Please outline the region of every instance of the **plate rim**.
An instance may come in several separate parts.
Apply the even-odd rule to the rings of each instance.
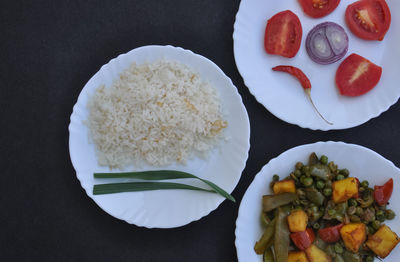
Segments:
[[[85,188],[82,181],[78,175],[76,167],[77,160],[71,152],[72,145],[71,140],[71,128],[72,120],[76,111],[76,107],[80,99],[84,96],[83,92],[86,86],[102,71],[104,67],[123,57],[135,52],[139,52],[143,49],[159,48],[164,49],[172,49],[179,50],[179,52],[184,52],[205,62],[215,69],[218,74],[225,80],[232,89],[233,94],[239,103],[240,109],[243,113],[244,117],[243,121],[246,125],[245,132],[246,139],[244,139],[246,143],[245,145],[247,149],[242,151],[243,158],[240,164],[240,170],[238,169],[240,173],[234,182],[232,190],[228,190],[230,194],[236,189],[247,163],[250,149],[250,139],[251,129],[249,116],[246,108],[243,102],[243,99],[233,82],[218,65],[208,58],[192,51],[181,47],[170,45],[156,45],[145,45],[134,48],[111,59],[100,67],[90,78],[84,85],[79,94],[72,108],[72,111],[69,119],[68,130],[69,135],[68,138],[68,143],[69,157],[75,172],[75,175],[86,195],[103,211],[109,215],[120,220],[124,221],[129,224],[147,228],[174,228],[181,227],[201,219],[217,209],[226,199],[222,197],[219,198],[212,203],[214,207],[198,217],[189,219],[189,221],[185,223],[177,223],[171,226],[155,225],[148,225],[148,223],[135,223],[114,215],[104,209],[101,203],[98,199],[92,197]]]

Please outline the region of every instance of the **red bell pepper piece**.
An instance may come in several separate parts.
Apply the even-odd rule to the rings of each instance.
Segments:
[[[382,206],[387,204],[392,194],[393,188],[393,179],[391,178],[382,186],[375,186],[374,189],[374,197],[375,201],[378,205]]]
[[[292,233],[290,234],[290,238],[291,238],[296,247],[303,251],[308,248],[312,244],[315,239],[315,235],[313,230],[311,228],[307,228],[305,231]]]
[[[334,243],[339,241],[341,237],[340,234],[340,230],[343,226],[343,224],[339,224],[339,225],[324,228],[319,230],[318,233],[318,234],[321,239],[322,240],[327,243]]]

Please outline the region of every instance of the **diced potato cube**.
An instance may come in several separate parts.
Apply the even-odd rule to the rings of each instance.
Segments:
[[[273,190],[274,194],[278,194],[287,192],[294,193],[296,192],[296,189],[294,180],[290,179],[288,179],[286,180],[278,181],[274,183],[273,188]]]
[[[398,244],[400,240],[398,236],[387,226],[386,225],[382,225],[376,233],[368,238],[366,245],[378,256],[382,258],[384,258],[389,255],[389,254],[394,247]]]
[[[327,254],[316,246],[315,245],[311,245],[310,247],[306,249],[306,254],[309,262],[331,262],[332,260],[332,258]]]
[[[332,184],[333,194],[332,196],[335,203],[339,203],[344,202],[351,198],[359,196],[358,195],[359,184],[356,178],[355,178],[350,177],[345,179],[337,181],[336,181]]]
[[[308,262],[308,260],[306,256],[305,252],[301,251],[297,252],[291,251],[293,252],[289,252],[288,257],[288,262]]]
[[[347,249],[355,253],[358,252],[359,249],[363,242],[365,241],[366,237],[366,227],[364,223],[352,223],[345,225],[341,228],[340,233],[345,245]]]
[[[295,210],[297,211],[292,211],[290,215],[288,217],[288,222],[289,228],[291,232],[301,232],[306,230],[307,225],[308,221],[308,217],[306,213],[302,210]]]

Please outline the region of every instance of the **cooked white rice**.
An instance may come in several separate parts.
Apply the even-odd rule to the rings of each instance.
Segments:
[[[89,99],[88,103],[89,115],[87,123],[89,127],[91,139],[95,144],[99,164],[113,168],[121,168],[128,165],[147,163],[156,166],[167,165],[176,161],[182,163],[196,155],[204,155],[213,147],[221,136],[223,129],[227,126],[227,122],[223,120],[219,101],[215,89],[200,79],[199,75],[183,64],[163,59],[155,62],[138,65],[134,63],[126,70],[120,76],[110,87],[100,86]]]

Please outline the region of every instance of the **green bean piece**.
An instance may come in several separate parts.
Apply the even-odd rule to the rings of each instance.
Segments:
[[[264,195],[262,201],[263,208],[263,212],[268,212],[276,208],[290,203],[298,199],[297,194],[295,193],[291,193],[285,192],[287,193],[283,193],[276,195]]]
[[[302,162],[297,162],[295,166],[296,170],[301,170],[304,165]]]
[[[278,213],[275,228],[274,246],[275,260],[277,262],[287,262],[288,260],[288,255],[290,240],[290,232],[288,226],[287,219],[288,213],[282,210],[282,208],[278,208]]]
[[[303,189],[299,188],[301,189],[297,189],[296,192],[299,198],[301,199],[305,199],[306,198],[306,194]]]
[[[329,180],[332,178],[332,174],[329,168],[326,166],[322,164],[316,164],[311,166],[310,167],[310,172],[311,176],[314,176],[321,179],[325,181]]]
[[[261,217],[260,215],[261,222],[263,226],[268,226],[271,222],[271,220],[265,212],[261,212]]]
[[[374,257],[372,256],[367,256],[365,260],[365,262],[373,262],[374,261]]]
[[[268,242],[274,237],[276,220],[277,219],[273,219],[269,225],[266,228],[263,234],[259,240],[255,244],[254,249],[257,254],[262,254],[265,252]]]
[[[361,182],[361,186],[365,188],[368,188],[369,184],[369,182],[365,180]]]
[[[313,203],[318,206],[321,206],[324,202],[325,198],[323,194],[316,189],[312,188],[306,188],[305,191],[307,199],[311,201]]]
[[[336,176],[336,179],[337,181],[342,180],[345,178],[343,175],[340,174]]]
[[[355,206],[355,208],[358,204],[357,200],[353,198],[352,198],[348,200],[348,205],[351,206]]]
[[[327,197],[331,196],[332,194],[332,189],[330,188],[324,188],[323,190],[323,194]]]
[[[328,157],[326,155],[322,155],[320,158],[321,165],[322,164],[327,165],[328,163]]]
[[[311,166],[312,165],[319,163],[319,160],[315,152],[314,152],[310,154],[308,164],[309,165]]]
[[[279,179],[279,175],[275,174],[273,176],[273,181],[275,182],[279,181],[280,177]]]
[[[339,254],[343,253],[344,250],[342,245],[340,243],[336,243],[334,246],[335,252]]]
[[[385,211],[385,215],[386,219],[390,220],[394,219],[396,215],[394,211],[390,209],[389,209]]]
[[[265,250],[263,257],[263,262],[275,262],[275,259],[271,248],[269,248]]]
[[[381,222],[379,220],[375,220],[371,222],[371,226],[376,230],[377,230],[380,228]]]
[[[316,186],[318,189],[323,189],[325,187],[325,183],[322,181],[317,181]]]
[[[346,177],[350,176],[348,175],[350,174],[348,169],[346,168],[342,169],[340,169],[339,172],[339,174],[341,174],[345,176]]]

